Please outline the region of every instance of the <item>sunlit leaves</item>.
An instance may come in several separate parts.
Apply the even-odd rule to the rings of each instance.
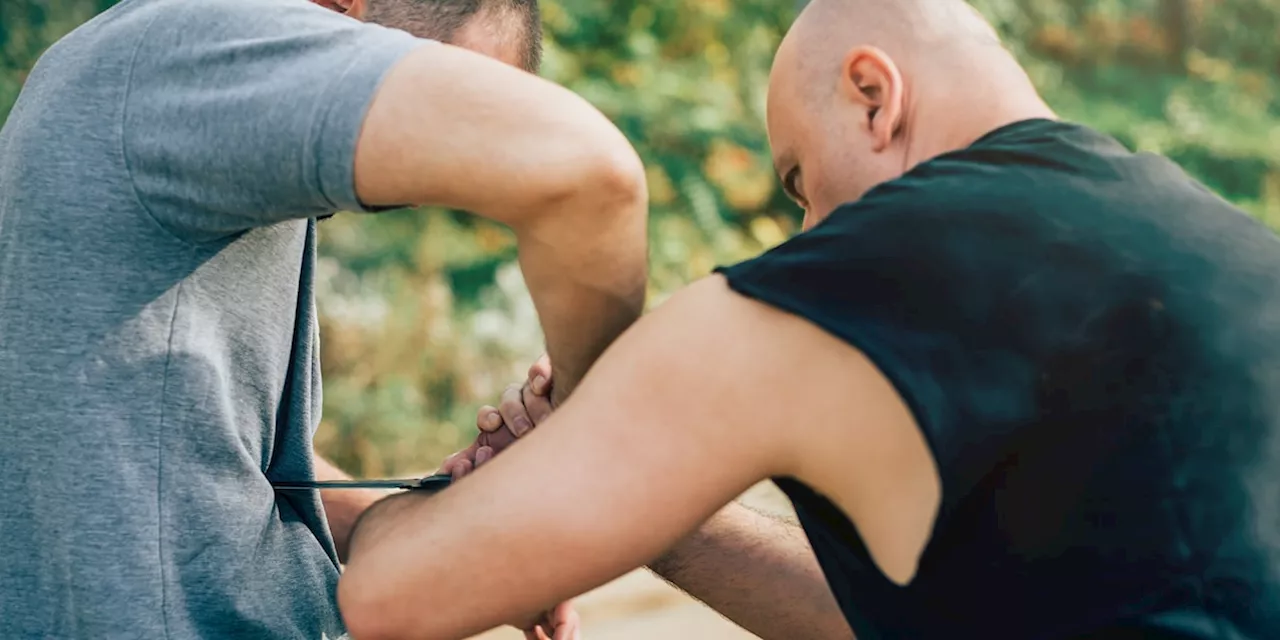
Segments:
[[[339,216],[321,225],[320,305],[325,379],[325,422],[317,435],[319,447],[356,473],[377,474],[424,470],[472,436],[475,407],[494,400],[504,385],[518,379],[541,348],[536,316],[518,274],[512,237],[505,229],[447,212],[399,212],[374,216]],[[715,268],[774,246],[798,229],[798,212],[776,187],[764,129],[765,89],[775,49],[795,11],[795,0],[543,0],[543,16],[548,39],[543,75],[582,94],[615,121],[646,162],[651,204],[651,303]],[[1280,225],[1280,7],[1278,0],[972,0],[996,27],[1055,109],[1065,117],[1099,127],[1131,146],[1168,154],[1205,182],[1271,225]],[[74,25],[113,3],[109,0],[0,0],[0,114],[5,114],[39,51]]]

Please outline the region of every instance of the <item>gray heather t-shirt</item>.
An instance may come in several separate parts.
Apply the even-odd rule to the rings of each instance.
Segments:
[[[320,638],[344,633],[333,599],[338,572],[334,549],[317,495],[273,493],[268,480],[312,478],[311,447],[321,405],[313,279],[316,216],[359,208],[353,181],[354,148],[368,103],[389,67],[422,42],[400,32],[357,22],[302,0],[126,0],[55,44],[36,66],[0,135],[0,638]]]

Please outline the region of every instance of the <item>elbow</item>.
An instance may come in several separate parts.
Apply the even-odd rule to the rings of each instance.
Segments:
[[[596,171],[592,177],[600,185],[603,195],[611,201],[617,203],[619,210],[638,214],[642,217],[647,210],[648,200],[647,178],[644,166],[638,154],[632,146],[624,140],[621,144],[607,150],[595,164]]]
[[[645,168],[637,152],[618,130],[612,130],[610,135],[582,136],[584,144],[571,151],[564,150],[559,178],[528,211],[525,221],[530,229],[549,225],[566,225],[579,232],[601,231],[622,228],[643,230],[648,208],[648,189]]]
[[[348,567],[339,580],[337,591],[337,601],[342,618],[352,638],[360,640],[385,640],[395,637],[393,631],[386,623],[386,618],[380,617],[378,613],[383,604],[376,592],[368,588],[367,581],[363,579],[363,575]]]
[[[598,215],[605,213],[610,215],[643,218],[647,212],[648,192],[645,169],[639,155],[621,134],[617,132],[615,143],[603,144],[583,154],[580,170],[576,172],[579,178],[571,193],[586,205],[586,210]]]
[[[352,640],[400,640],[424,638],[424,627],[415,628],[404,620],[400,607],[405,603],[390,596],[385,587],[385,581],[378,581],[374,578],[366,578],[365,573],[348,568],[339,581],[337,592],[337,600],[340,612]]]

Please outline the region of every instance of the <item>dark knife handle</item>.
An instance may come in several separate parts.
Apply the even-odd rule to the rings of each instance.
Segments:
[[[409,487],[409,490],[420,490],[436,492],[444,489],[450,486],[453,481],[452,476],[448,474],[434,474],[436,475],[427,476],[419,480],[418,485]]]

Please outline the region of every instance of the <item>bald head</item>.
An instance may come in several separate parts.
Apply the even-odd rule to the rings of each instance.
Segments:
[[[806,3],[779,50],[778,63],[790,63],[785,71],[808,98],[825,98],[840,85],[838,81],[849,53],[859,47],[873,49],[892,61],[900,73],[910,79],[926,75],[955,75],[969,69],[1009,66],[1013,61],[988,22],[964,0],[815,0]]]
[[[1027,118],[1052,116],[1011,54],[1002,47],[994,29],[965,0],[815,0],[806,4],[778,51],[770,81],[769,102],[769,131],[777,168],[789,193],[805,208],[810,225],[841,204],[857,199],[873,186],[898,177],[917,163],[966,145],[999,126]]]
[[[834,35],[840,31],[847,37],[856,36],[871,44],[893,49],[924,44],[947,45],[959,41],[968,41],[987,45],[998,44],[998,36],[984,18],[964,0],[815,0],[802,3],[802,9],[793,29],[813,29],[812,34]]]

